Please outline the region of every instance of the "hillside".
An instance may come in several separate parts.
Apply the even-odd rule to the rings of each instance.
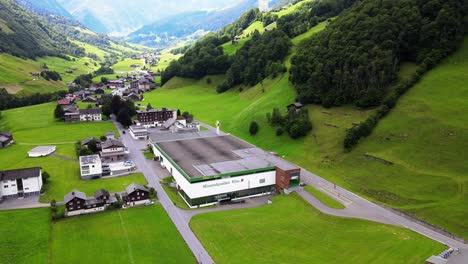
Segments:
[[[216,87],[226,79],[224,75],[210,76],[195,80],[176,77],[167,82],[164,87],[145,96],[145,102],[158,107],[174,107],[193,113],[198,120],[211,124],[220,119],[222,129],[261,147],[276,152],[288,159],[320,175],[373,200],[408,212],[466,238],[468,227],[466,219],[467,204],[466,183],[466,156],[463,152],[466,147],[466,120],[458,118],[466,107],[462,99],[468,88],[466,77],[459,71],[467,67],[468,45],[467,39],[457,53],[446,59],[442,64],[426,74],[421,81],[405,95],[390,114],[380,122],[372,135],[350,153],[343,153],[342,142],[347,130],[374,113],[374,109],[364,110],[348,104],[339,107],[327,108],[316,105],[307,106],[313,129],[312,133],[301,139],[293,140],[286,135],[276,136],[275,131],[267,122],[266,115],[274,107],[285,110],[285,106],[296,99],[295,87],[288,81],[288,72],[275,78],[268,78],[250,88],[237,86],[220,95],[215,92]],[[325,28],[327,21],[290,40],[294,45],[285,65],[290,66],[290,59],[301,48],[300,41],[309,38]],[[397,73],[397,79],[403,80],[414,73],[415,64],[403,63]],[[261,125],[258,134],[253,136],[248,133],[248,126],[253,119]],[[390,162],[394,165],[389,165],[379,162],[379,158]],[[365,153],[378,159],[366,158]]]
[[[20,5],[29,10],[31,10],[35,12],[36,13],[46,15],[57,15],[71,19],[75,18],[55,0],[17,0],[16,2]]]
[[[4,39],[0,43],[0,58],[2,62],[0,66],[0,88],[4,88],[10,93],[20,96],[38,93],[49,93],[66,89],[66,83],[74,80],[77,76],[94,72],[103,64],[110,66],[132,56],[148,50],[142,46],[132,46],[122,41],[114,40],[105,35],[96,33],[88,29],[78,22],[68,18],[57,15],[51,15],[52,9],[48,12],[40,12],[38,8],[50,5],[55,6],[56,2],[47,1],[31,2],[24,2],[26,10],[10,0],[0,0],[0,39]],[[61,75],[62,80],[54,81],[48,81],[41,77],[34,76],[45,70],[56,71]],[[132,70],[128,68],[125,72]]]
[[[71,42],[64,36],[53,30],[42,18],[37,15],[27,11],[18,5],[12,0],[0,0],[0,51],[9,53],[15,56],[33,59],[37,57],[46,56],[64,56],[64,54],[71,54],[77,56],[82,56],[84,52]]]

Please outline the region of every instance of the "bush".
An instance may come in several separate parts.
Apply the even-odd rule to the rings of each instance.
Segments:
[[[284,134],[284,130],[280,127],[276,129],[276,135],[279,136],[283,135]]]
[[[252,121],[249,128],[249,133],[252,135],[256,135],[258,133],[259,127],[258,123],[256,121]]]

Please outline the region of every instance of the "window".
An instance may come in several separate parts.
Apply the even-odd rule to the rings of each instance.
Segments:
[[[71,205],[71,207],[69,207],[69,210],[73,210],[74,209]]]
[[[25,188],[25,190],[29,190],[29,188]]]
[[[10,185],[13,187],[14,187],[17,185],[15,184]]]
[[[265,183],[267,181],[265,179],[261,179],[260,178],[259,183]]]
[[[82,207],[78,206],[77,209],[80,209]]]

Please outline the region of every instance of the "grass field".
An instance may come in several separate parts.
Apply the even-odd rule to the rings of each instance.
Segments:
[[[46,208],[39,209],[18,210],[8,211],[0,211],[0,232],[1,236],[0,243],[0,264],[23,264],[32,263],[43,264],[48,263],[49,244],[50,234],[50,210]]]
[[[337,201],[319,190],[311,186],[305,186],[304,189],[320,201],[325,205],[331,208],[338,209],[344,209],[345,207],[343,204]]]
[[[40,73],[42,70],[40,66],[40,63],[29,59],[25,60],[6,54],[0,54],[0,88],[6,88],[9,93],[21,95],[27,95],[35,93],[44,93],[57,91],[66,88],[63,82],[47,81],[41,78],[35,81],[31,74],[32,73]]]
[[[193,218],[190,225],[216,263],[377,263],[381,264],[388,263],[422,263],[428,256],[442,252],[444,246],[407,229],[375,223],[363,220],[340,218],[322,214],[303,200],[297,194],[293,193],[288,196],[277,196],[272,199],[272,204],[254,208],[218,212],[198,215]]]
[[[62,200],[64,195],[75,188],[90,195],[95,191],[101,188],[106,188],[112,191],[121,191],[126,186],[133,182],[146,184],[145,178],[140,174],[118,178],[96,180],[92,181],[81,181],[79,174],[79,165],[77,161],[72,161],[53,156],[38,158],[27,158],[27,152],[38,144],[47,145],[57,145],[57,154],[65,157],[77,160],[74,143],[79,140],[82,140],[90,136],[99,137],[103,135],[108,131],[114,131],[118,137],[118,132],[111,122],[85,123],[68,124],[63,122],[59,122],[53,119],[53,111],[55,107],[55,103],[49,103],[33,106],[13,109],[2,112],[2,118],[0,121],[0,130],[8,130],[13,133],[16,144],[10,147],[0,150],[0,169],[6,169],[23,168],[37,166],[41,167],[51,175],[50,185],[45,195],[41,196],[41,201],[46,202],[50,201],[51,199]]]
[[[287,159],[367,198],[406,211],[468,239],[468,222],[467,218],[468,204],[467,152],[468,142],[466,110],[468,105],[463,101],[468,91],[468,76],[460,70],[468,67],[468,40],[463,47],[439,67],[430,72],[404,96],[390,115],[381,121],[372,135],[366,139],[351,153],[343,153],[342,142],[347,129],[367,118],[374,110],[363,111],[352,106],[345,106],[328,109],[314,105],[307,106],[314,130],[306,137],[294,141],[286,135],[277,138],[272,127],[267,124],[265,114],[275,107],[285,110],[285,106],[295,100],[295,90],[289,82],[287,74],[274,79],[267,79],[263,83],[239,92],[237,88],[221,94],[215,92],[216,85],[222,81],[223,76],[214,76],[212,84],[207,85],[206,78],[198,81],[176,78],[172,79],[162,88],[145,95],[145,103],[149,102],[155,107],[168,106],[194,113],[195,118],[212,125],[220,119],[222,129],[267,150],[276,152]],[[256,120],[260,126],[259,134],[252,136],[247,132],[251,120]],[[394,162],[391,166],[364,157],[364,153],[369,154]],[[402,68],[402,78],[414,71],[414,65],[404,64]],[[292,40],[294,44],[298,44],[305,35],[301,35]],[[284,63],[289,67],[289,59]],[[292,55],[297,48],[293,46]]]
[[[66,219],[55,223],[52,232],[50,263],[179,263],[195,263],[196,260],[162,207],[158,204],[153,206],[128,209]]]

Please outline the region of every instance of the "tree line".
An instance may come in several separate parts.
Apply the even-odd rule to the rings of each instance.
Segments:
[[[323,0],[319,1],[313,1],[304,3],[292,13],[279,18],[277,22],[277,27],[284,32],[291,38],[304,33],[319,23],[327,19],[338,15],[345,9],[353,5],[358,0]]]
[[[38,93],[30,95],[22,96],[16,96],[8,93],[6,89],[0,87],[0,110],[4,110],[21,107],[35,105],[55,101],[63,97],[69,92],[65,91],[59,91],[52,93],[46,93],[42,94]]]
[[[418,64],[433,65],[437,63],[451,52],[455,50],[464,33],[464,5],[463,0],[429,0],[425,1],[415,0],[396,1],[390,0],[363,0],[357,2],[353,7],[343,13],[325,29],[313,37],[303,42],[298,50],[297,55],[292,58],[291,81],[295,84],[300,102],[322,104],[327,107],[353,103],[361,107],[379,106],[388,88],[395,83],[398,76],[399,66],[403,61],[410,61]]]

